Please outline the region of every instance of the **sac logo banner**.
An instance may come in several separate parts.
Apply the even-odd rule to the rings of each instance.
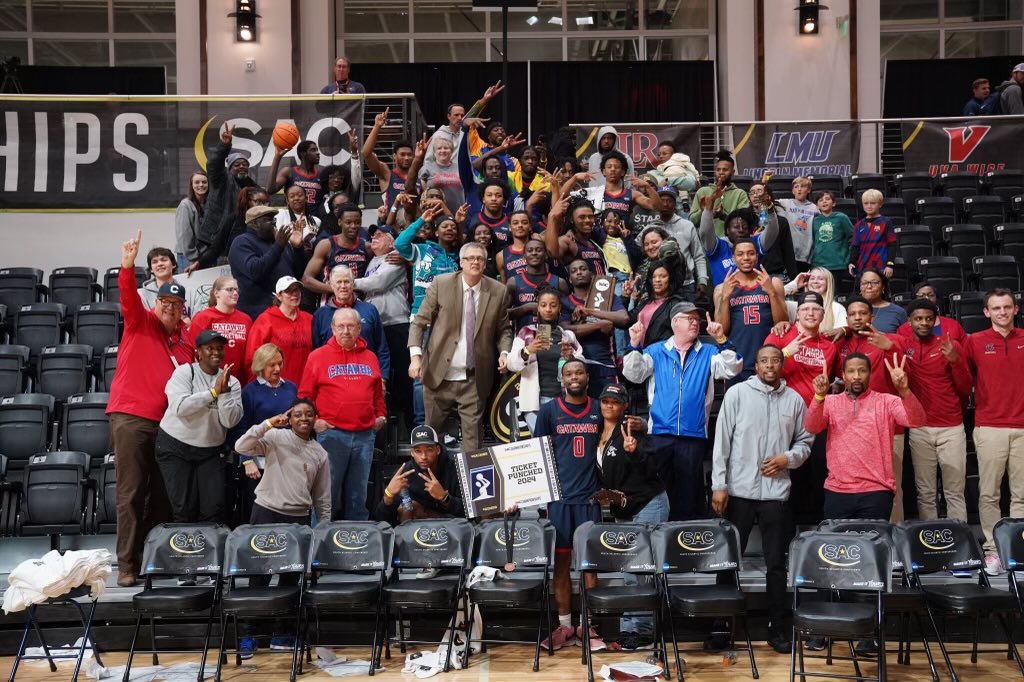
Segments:
[[[859,565],[862,559],[860,546],[853,544],[843,544],[826,542],[821,544],[818,549],[818,557],[828,565],[843,568],[850,568]]]
[[[622,553],[634,551],[637,549],[637,533],[633,531],[605,531],[600,534],[599,541],[601,546],[609,550]]]
[[[715,546],[716,542],[715,532],[709,530],[699,531],[693,531],[683,530],[677,536],[677,542],[680,547],[686,551],[691,552],[701,552],[710,550]]]
[[[919,532],[919,540],[926,549],[934,551],[945,551],[954,548],[954,541],[953,532],[948,529],[924,529]]]
[[[523,547],[530,543],[530,528],[517,528],[512,531],[512,547]],[[494,537],[497,543],[503,547],[507,547],[507,535],[504,528],[498,527],[495,532]]]
[[[287,535],[282,533],[258,533],[253,535],[249,543],[251,548],[256,552],[263,555],[276,555],[284,552],[287,548]]]
[[[425,527],[417,528],[414,534],[414,539],[415,543],[425,548],[432,549],[436,549],[444,547],[448,544],[449,538],[447,530],[443,528]]]
[[[206,548],[206,537],[201,533],[192,533],[180,532],[175,534],[170,538],[169,545],[172,551],[179,554],[183,554],[192,555],[202,553]]]
[[[332,534],[331,539],[334,545],[342,550],[351,551],[356,551],[364,549],[369,545],[369,533],[364,530],[355,530],[339,529]]]

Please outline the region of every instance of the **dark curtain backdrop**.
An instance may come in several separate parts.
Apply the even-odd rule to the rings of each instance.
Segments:
[[[531,62],[532,130],[534,138],[541,133],[549,136],[561,126],[574,122],[648,122],[715,121],[714,67],[711,61],[679,61],[675,62]],[[372,92],[414,92],[429,124],[439,125],[444,122],[447,105],[457,101],[469,106],[492,84],[501,77],[501,63],[451,64],[359,64],[354,75]],[[509,120],[504,122],[508,132],[527,132],[526,63],[510,63],[507,87],[501,96],[509,99]],[[502,101],[495,99],[486,115],[501,118]]]
[[[133,95],[162,95],[167,93],[164,67],[85,67],[31,66],[21,65],[15,70],[24,94]],[[6,94],[15,94],[9,83]]]
[[[994,89],[1008,77],[1014,65],[1024,61],[1022,56],[929,60],[891,60],[887,62],[883,110],[883,118],[937,117],[960,116],[965,104],[972,96],[971,83],[978,78],[987,78]]]

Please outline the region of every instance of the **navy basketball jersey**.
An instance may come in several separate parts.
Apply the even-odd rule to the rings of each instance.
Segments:
[[[531,275],[524,270],[514,276],[512,280],[515,292],[512,306],[519,306],[536,302],[538,290],[543,287],[559,288],[560,279],[549,272],[542,276]],[[524,327],[535,323],[537,318],[535,312],[520,317],[513,321],[517,332]]]
[[[306,195],[307,211],[307,215],[313,215],[318,206],[322,203],[325,193],[320,181],[319,177],[315,171],[308,176],[299,166],[292,166],[284,184],[284,190],[286,194],[290,187],[295,186],[302,188]]]
[[[465,236],[466,241],[472,241],[476,227],[480,224],[485,224],[491,229],[493,237],[492,242],[492,252],[505,248],[511,241],[511,239],[508,227],[509,221],[509,215],[503,214],[499,219],[493,219],[481,211],[474,215],[469,221]]]
[[[577,248],[576,258],[586,261],[590,266],[596,277],[605,275],[607,271],[607,266],[603,250],[592,241],[581,241],[573,235]]]
[[[525,270],[527,266],[524,255],[524,250],[515,251],[512,246],[508,246],[501,250],[503,261],[503,272],[501,273],[503,281],[508,282]]]
[[[535,437],[548,436],[553,448],[563,502],[578,503],[586,502],[598,491],[596,456],[603,422],[598,401],[588,398],[585,404],[577,405],[567,403],[560,397],[543,405],[538,415]]]
[[[625,188],[618,193],[609,193],[606,189],[603,194],[603,208],[606,210],[611,210],[618,215],[624,225],[629,225],[633,202],[633,193],[631,189]]]
[[[406,191],[407,178],[399,172],[396,168],[392,168],[389,175],[389,180],[386,192],[387,205],[389,209],[394,206],[394,203],[398,195]]]
[[[756,283],[748,288],[737,285],[730,296],[729,305],[731,327],[729,337],[743,361],[743,371],[734,381],[742,381],[754,374],[756,351],[765,341],[774,326],[769,296],[763,287]]]
[[[355,245],[351,248],[346,248],[339,243],[340,236],[336,235],[330,238],[330,250],[325,260],[323,275],[323,281],[328,283],[331,270],[338,265],[346,265],[352,270],[354,278],[358,279],[364,276],[370,259],[362,239],[357,238]],[[325,304],[330,295],[325,294],[321,296],[321,305]]]

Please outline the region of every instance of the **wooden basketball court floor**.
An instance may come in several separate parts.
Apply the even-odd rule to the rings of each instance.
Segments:
[[[491,645],[487,653],[473,656],[467,669],[438,674],[435,679],[450,682],[566,682],[570,680],[586,680],[586,669],[580,662],[580,648],[572,646],[557,651],[552,658],[542,651],[540,672],[531,672],[533,649],[525,644]],[[751,679],[748,661],[741,651],[737,663],[725,667],[719,655],[692,652],[684,654],[686,679],[722,682],[745,682]],[[288,679],[291,658],[287,655],[259,653],[236,668],[232,657],[223,670],[222,680],[230,682],[284,681]],[[1002,654],[980,654],[978,664],[971,664],[969,655],[953,656],[953,663],[962,681],[999,682],[1022,679],[1016,665]],[[379,682],[409,681],[417,679],[414,673],[401,673],[404,657],[395,649],[391,660],[383,660],[384,670],[371,677],[365,674],[335,678],[307,665],[305,673],[297,678],[302,681],[347,680],[373,680]],[[894,682],[926,681],[930,679],[926,657],[917,644],[910,666],[896,665],[895,643],[889,643],[888,678]],[[762,642],[755,642],[755,652],[761,681],[778,682],[789,679],[789,657],[775,653]],[[16,679],[26,682],[70,680],[73,663],[61,662],[57,673],[51,673],[45,662],[26,662],[21,665]],[[852,665],[846,661],[835,661],[831,668],[821,660],[807,660],[807,670],[852,675]],[[618,653],[603,656],[598,652],[594,656],[596,673],[602,663],[642,660],[646,652],[638,652],[636,656]],[[168,666],[183,662],[198,662],[198,654],[168,654],[160,657],[160,664]],[[124,651],[102,654],[104,664],[110,667],[124,664],[126,657]],[[366,658],[368,650],[354,648],[335,651],[351,659]],[[6,679],[10,673],[13,657],[0,658],[0,679]],[[132,667],[152,665],[148,655],[138,653]],[[875,675],[875,663],[864,661],[861,670],[866,675]],[[938,658],[940,680],[949,680],[948,674]],[[211,651],[208,665],[216,662],[215,653]],[[955,644],[953,650],[962,650],[968,646]],[[938,648],[933,644],[934,655],[939,656]],[[82,670],[81,681],[88,679]],[[118,682],[119,678],[106,678]]]

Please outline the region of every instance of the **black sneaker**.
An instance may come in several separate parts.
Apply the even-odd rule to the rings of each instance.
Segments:
[[[855,649],[857,657],[874,658],[878,657],[878,648],[877,643],[873,640],[860,640]]]
[[[776,653],[789,655],[792,651],[792,642],[789,634],[781,631],[775,633],[768,638],[767,643]]]
[[[824,637],[810,637],[805,640],[804,647],[809,650],[814,651],[823,651],[826,647],[826,641]]]

